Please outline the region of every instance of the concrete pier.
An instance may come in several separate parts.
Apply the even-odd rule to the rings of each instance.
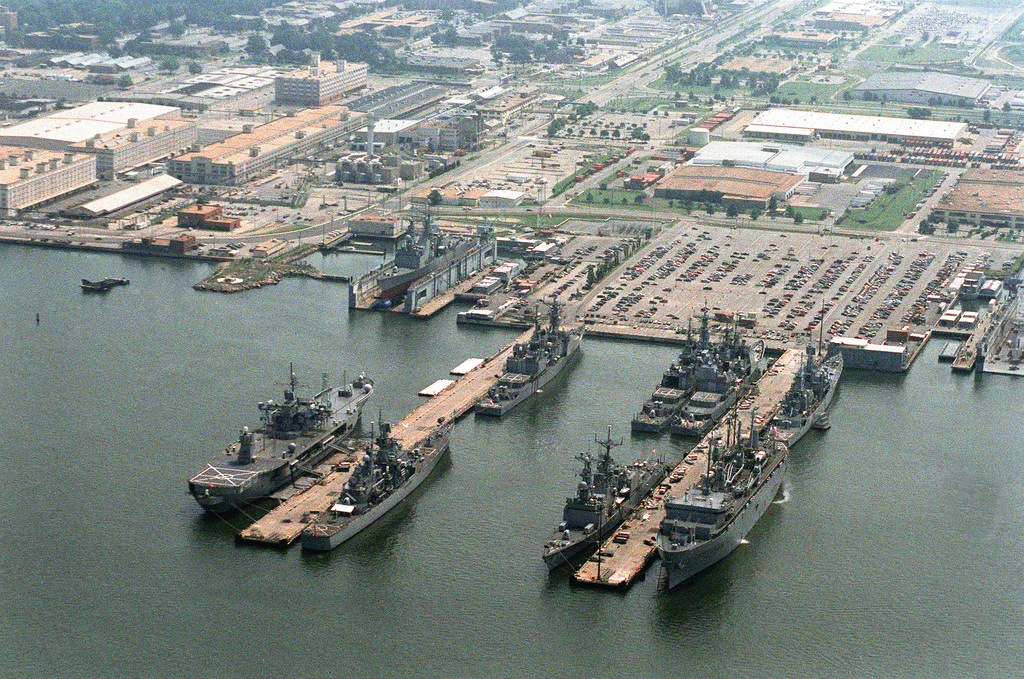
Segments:
[[[657,554],[656,537],[665,514],[664,503],[666,497],[677,495],[694,486],[707,466],[711,440],[718,434],[713,429],[697,445],[670,473],[667,482],[660,485],[600,548],[597,553],[579,568],[573,576],[574,582],[587,586],[626,588],[642,576]],[[750,395],[728,414],[727,419],[735,413],[741,425],[741,435],[748,434],[752,410],[758,426],[765,430],[777,412],[800,367],[801,350],[792,349],[785,352],[759,380]]]
[[[516,343],[526,340],[532,332],[532,327],[489,358],[481,365],[460,378],[450,387],[417,408],[392,428],[392,435],[402,447],[416,447],[434,430],[440,421],[446,422],[457,419],[471,410],[477,401],[496,383],[503,369],[505,360]],[[336,467],[307,489],[294,495],[238,534],[240,541],[276,546],[288,546],[297,539],[308,522],[310,515],[325,511],[334,503],[343,490],[351,471],[341,472]]]

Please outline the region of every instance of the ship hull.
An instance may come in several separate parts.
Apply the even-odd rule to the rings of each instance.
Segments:
[[[365,513],[356,517],[338,530],[333,530],[315,525],[305,529],[302,534],[302,549],[312,551],[330,551],[370,526],[398,505],[432,475],[439,462],[450,451],[447,441],[443,448],[425,461],[422,467],[408,479],[406,483],[397,489],[382,502]]]
[[[490,400],[486,397],[474,406],[474,412],[480,415],[500,417],[541,389],[564,370],[576,358],[580,351],[582,335],[574,338],[565,357],[554,364],[547,367],[515,394],[512,398],[495,402]]]
[[[658,551],[662,561],[666,587],[671,589],[715,564],[730,554],[742,541],[769,507],[779,491],[788,466],[788,458],[779,464],[746,503],[736,518],[721,532],[709,540],[690,544],[678,549],[673,548],[664,544],[663,538],[659,535]]]

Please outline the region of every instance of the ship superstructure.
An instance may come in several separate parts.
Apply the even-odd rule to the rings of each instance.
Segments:
[[[708,432],[751,387],[761,375],[765,347],[763,340],[759,339],[748,345],[736,327],[725,328],[721,341],[714,344],[705,343],[695,359],[696,366],[691,383],[692,393],[677,415],[673,417],[670,427],[673,434],[699,438]],[[702,339],[706,333],[707,315],[706,309],[702,318]]]

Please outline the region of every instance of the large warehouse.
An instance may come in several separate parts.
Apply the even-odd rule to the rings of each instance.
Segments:
[[[874,74],[853,89],[858,98],[884,98],[889,101],[894,101],[932,105],[950,105],[969,106],[980,100],[991,87],[990,81],[979,79],[933,72],[886,72]]]
[[[126,129],[133,120],[135,125],[141,127],[147,122],[158,120],[177,120],[181,118],[181,110],[175,107],[128,102],[96,102],[70,109],[58,111],[48,116],[20,123],[0,129],[0,144],[61,151],[67,150],[73,145],[82,144],[89,139]]]
[[[967,124],[963,123],[874,116],[867,116],[774,108],[757,115],[752,123],[745,128],[744,134],[752,137],[806,141],[816,136],[869,142],[916,143],[951,145],[967,133]]]
[[[697,150],[690,164],[701,166],[728,166],[749,168],[794,174],[813,175],[826,175],[837,180],[854,160],[854,154],[850,152],[765,142],[746,142],[714,141]]]
[[[198,151],[187,153],[168,161],[168,173],[185,182],[203,184],[236,185],[244,183],[278,166],[289,158],[308,155],[316,150],[327,148],[348,135],[363,122],[364,114],[351,112],[344,106],[331,105],[323,107],[303,110],[260,126],[245,126],[242,133],[209,145]]]
[[[94,156],[45,150],[10,147],[0,147],[0,215],[7,217],[16,217],[20,211],[77,191],[96,182],[96,160]]]
[[[1024,173],[1012,170],[970,169],[963,173],[953,189],[943,197],[933,210],[933,214],[945,221],[953,219],[965,224],[972,224],[979,227],[995,227],[1024,228]]]
[[[766,208],[772,196],[785,200],[792,195],[796,187],[805,180],[805,176],[739,167],[697,166],[685,165],[676,168],[655,184],[654,196],[668,199],[699,200],[709,199],[727,206],[734,205],[739,208]]]

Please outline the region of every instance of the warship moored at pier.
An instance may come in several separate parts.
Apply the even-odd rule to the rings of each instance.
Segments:
[[[673,434],[700,438],[714,427],[761,376],[765,351],[764,341],[760,338],[748,345],[737,327],[726,327],[720,342],[712,343],[708,340],[708,316],[705,308],[701,321],[700,347],[692,359],[693,369],[690,385],[691,389],[688,399],[677,414],[671,419],[670,429]]]
[[[340,389],[331,388],[325,373],[320,391],[311,397],[297,396],[298,385],[294,370],[290,370],[290,380],[282,402],[269,401],[259,403],[260,425],[255,431],[245,427],[241,430],[238,441],[210,460],[205,469],[189,481],[189,491],[204,509],[215,512],[226,512],[265,497],[311,470],[331,453],[333,442],[349,435],[360,419],[363,407],[373,391],[373,382],[362,375]]]
[[[595,441],[602,449],[595,460],[588,452],[575,456],[583,463],[576,495],[566,499],[562,520],[545,546],[543,557],[549,569],[553,570],[597,548],[601,540],[618,527],[667,475],[669,467],[661,461],[639,460],[628,467],[615,463],[610,454],[611,448],[622,444],[612,440],[609,425],[607,439]]]
[[[803,363],[781,405],[780,410],[773,421],[773,436],[791,448],[805,435],[810,428],[823,425],[827,420],[827,411],[832,401],[843,370],[843,354],[837,353],[820,362],[815,360],[813,346],[808,345]]]
[[[416,448],[404,449],[391,435],[391,425],[381,422],[379,434],[351,470],[351,474],[336,502],[304,528],[301,535],[302,549],[314,551],[330,551],[372,524],[401,502],[431,475],[440,460],[449,449],[449,442],[453,423],[442,423]]]
[[[494,262],[497,257],[497,242],[492,236],[490,228],[482,225],[474,236],[449,235],[439,230],[429,211],[423,218],[423,227],[418,233],[412,219],[392,260],[368,272],[349,285],[349,308],[397,308],[404,298],[403,311],[411,312],[442,292],[469,278],[471,274]]]
[[[543,328],[538,314],[533,332],[528,340],[516,344],[506,361],[504,371],[496,385],[474,407],[476,414],[499,416],[503,415],[537,391],[559,374],[579,352],[584,330],[583,325],[567,330],[560,327],[559,304],[552,300],[548,326]]]
[[[739,421],[735,417],[728,423],[724,438],[719,435],[711,441],[707,459],[707,469],[696,486],[664,502],[665,516],[660,525],[656,540],[667,587],[672,588],[720,561],[737,547],[772,503],[780,488],[787,469],[788,447],[781,441],[771,440],[765,445],[761,444],[752,411],[749,438],[741,438]]]

